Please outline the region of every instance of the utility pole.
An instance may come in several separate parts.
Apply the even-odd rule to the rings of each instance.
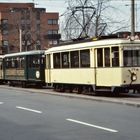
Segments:
[[[131,36],[134,37],[135,35],[135,0],[131,0]]]

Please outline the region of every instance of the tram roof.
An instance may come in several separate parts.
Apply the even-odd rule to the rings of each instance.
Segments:
[[[94,41],[81,43],[73,44],[65,45],[61,46],[53,47],[45,51],[46,54],[52,52],[56,52],[66,50],[70,50],[75,49],[75,50],[80,48],[85,49],[83,48],[96,47],[103,46],[112,45],[127,44],[132,44],[130,43],[135,44],[140,44],[140,40],[136,40],[132,41],[127,39],[122,39],[118,38],[120,39],[107,39]]]
[[[31,50],[33,51],[20,52],[8,54],[4,55],[4,57],[8,57],[19,56],[32,55],[39,54],[43,54],[44,52],[44,50]]]

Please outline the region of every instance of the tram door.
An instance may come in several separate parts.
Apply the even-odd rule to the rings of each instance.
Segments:
[[[100,85],[103,80],[102,80],[105,75],[104,76],[103,67],[103,48],[99,48],[95,49],[95,88],[96,86],[100,86]]]
[[[40,80],[44,81],[44,74],[45,76],[44,72],[45,66],[45,62],[43,57],[40,56],[43,54],[37,54],[33,55],[29,55],[27,61],[28,59],[28,67],[27,72],[28,76],[27,74],[28,80]]]
[[[96,90],[97,80],[97,49],[95,49],[94,52],[94,78],[95,88]]]
[[[49,83],[47,84],[51,83],[51,56],[52,55],[48,54],[46,56],[46,65],[45,76],[46,74],[45,79],[46,83]]]

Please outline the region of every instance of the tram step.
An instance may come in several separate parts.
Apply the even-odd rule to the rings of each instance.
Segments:
[[[97,92],[110,92],[112,90],[108,89],[104,88],[106,89],[101,88],[103,89],[96,89]]]

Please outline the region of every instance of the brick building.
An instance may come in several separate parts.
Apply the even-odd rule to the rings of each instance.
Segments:
[[[59,29],[58,21],[59,17],[59,13],[47,13],[44,8],[35,8],[34,3],[0,3],[0,54],[10,53],[22,51],[36,50],[39,49],[46,49],[52,45],[58,43],[60,38],[60,34],[58,33]]]

